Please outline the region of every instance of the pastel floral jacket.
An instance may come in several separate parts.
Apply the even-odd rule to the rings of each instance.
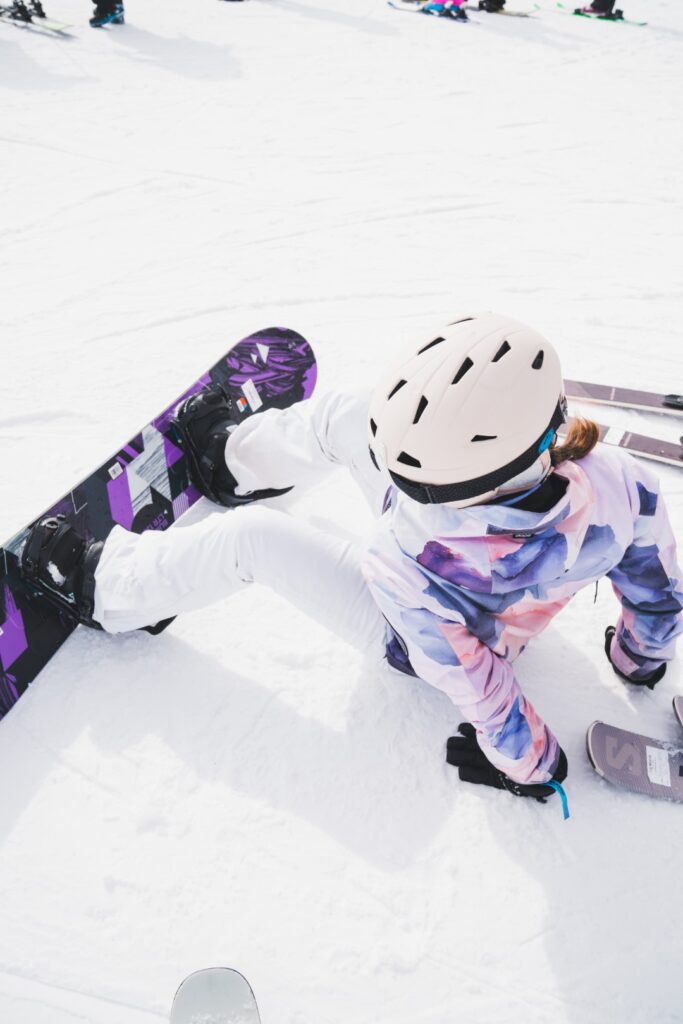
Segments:
[[[421,505],[392,487],[363,568],[374,597],[388,623],[387,650],[392,663],[444,691],[477,729],[479,742],[490,761],[517,782],[545,782],[552,776],[560,752],[556,738],[521,691],[512,664],[531,638],[540,633],[578,590],[607,575],[622,606],[610,657],[620,670],[634,679],[647,675],[673,656],[683,599],[673,536],[656,476],[630,457],[600,445],[580,462],[565,462],[553,470],[569,481],[564,496],[546,514],[485,504],[460,510],[442,505]]]

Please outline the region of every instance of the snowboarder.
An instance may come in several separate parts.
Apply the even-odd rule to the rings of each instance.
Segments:
[[[575,13],[600,17],[614,20],[618,20],[624,16],[621,10],[614,11],[615,0],[594,0],[589,4],[575,9]]]
[[[422,7],[422,12],[433,15],[451,17],[458,20],[468,20],[468,16],[464,7],[466,0],[428,0]]]
[[[95,10],[93,15],[90,19],[90,25],[93,27],[103,27],[108,24],[123,25],[125,20],[124,4],[119,0],[92,0],[95,4]]]
[[[457,317],[436,334],[427,335],[382,378],[371,397],[331,394],[316,402],[261,413],[236,427],[226,394],[215,385],[189,398],[177,409],[177,424],[196,487],[216,504],[231,508],[188,527],[135,535],[117,525],[104,544],[87,544],[70,526],[54,518],[39,521],[32,529],[20,558],[28,580],[62,598],[65,611],[87,625],[114,633],[136,629],[216,600],[255,582],[265,584],[352,643],[385,656],[392,667],[419,677],[448,694],[467,721],[448,743],[447,759],[458,767],[460,779],[543,800],[554,792],[567,775],[567,760],[557,739],[522,692],[512,662],[579,589],[607,575],[623,608],[617,626],[606,631],[606,654],[616,672],[631,684],[654,686],[673,656],[683,603],[673,537],[656,477],[623,453],[595,447],[599,431],[590,421],[574,421],[560,444],[556,433],[567,417],[561,369],[554,347],[536,331],[507,317],[488,313]],[[370,543],[353,543],[267,506],[245,507],[264,496],[311,483],[336,464],[348,467],[379,519]]]

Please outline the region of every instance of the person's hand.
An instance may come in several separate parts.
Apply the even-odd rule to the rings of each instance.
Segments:
[[[542,803],[557,790],[548,784],[523,784],[515,782],[492,764],[487,758],[478,743],[474,726],[469,723],[461,723],[458,730],[459,735],[449,738],[447,744],[447,762],[458,768],[459,778],[463,781],[505,790],[516,796],[531,797]],[[560,750],[559,762],[552,780],[560,784],[566,777],[568,766],[564,752]]]

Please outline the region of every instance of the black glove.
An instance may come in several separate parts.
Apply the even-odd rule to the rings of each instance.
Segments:
[[[479,746],[474,726],[469,723],[461,723],[458,730],[461,735],[448,738],[446,762],[458,768],[459,778],[463,781],[490,786],[499,789],[504,789],[516,796],[531,797],[543,803],[556,790],[547,784],[520,784],[511,779],[493,765],[487,758]],[[566,778],[568,766],[564,752],[560,750],[559,762],[552,781],[561,782]]]
[[[612,666],[614,672],[622,679],[626,682],[636,685],[645,686],[652,690],[655,686],[662,678],[666,671],[666,662],[659,666],[655,671],[648,675],[637,678],[633,678],[625,674],[612,662],[611,655],[611,645],[617,629],[613,626],[607,626],[605,633],[605,652],[608,660]]]

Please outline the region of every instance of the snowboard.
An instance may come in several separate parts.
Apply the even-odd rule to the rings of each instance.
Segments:
[[[181,984],[174,999],[169,1024],[260,1024],[260,1018],[254,994],[248,982],[239,972],[226,968],[210,968],[193,973]]]
[[[626,24],[643,27],[647,25],[647,21],[640,21],[627,18],[623,16],[615,16],[595,14],[582,11],[577,8],[567,6],[563,3],[557,3],[556,6],[560,13],[586,18],[590,20]]]
[[[173,417],[178,404],[210,383],[220,383],[231,397],[239,420],[271,408],[285,408],[312,395],[318,373],[313,350],[303,336],[289,329],[275,327],[262,330],[239,341],[206,372],[86,478],[36,518],[61,514],[88,540],[105,540],[116,523],[139,534],[146,530],[166,530],[202,497],[189,481],[186,458],[175,432]],[[75,629],[76,624],[21,578],[17,559],[33,522],[28,524],[0,547],[0,720],[11,708]]]
[[[609,782],[631,791],[652,797],[683,803],[683,740],[678,744],[648,737],[597,721],[590,726],[587,735],[587,752],[594,769]],[[674,709],[680,724],[683,724],[683,699],[674,697]]]

